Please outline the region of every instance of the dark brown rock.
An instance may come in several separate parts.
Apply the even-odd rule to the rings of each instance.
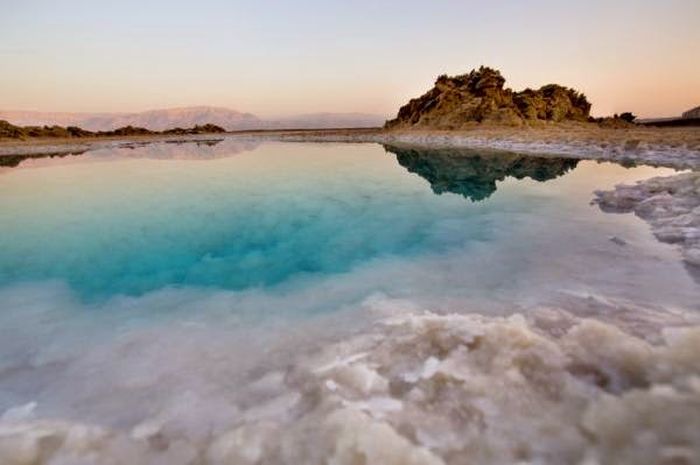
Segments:
[[[23,128],[14,125],[4,120],[0,120],[0,138],[22,139],[22,138],[26,137]]]
[[[417,127],[441,129],[457,129],[480,123],[489,123],[503,125],[519,125],[537,121],[588,121],[591,105],[584,95],[572,89],[555,84],[549,84],[537,90],[529,89],[516,93],[508,88],[504,88],[505,80],[498,70],[482,66],[477,70],[473,70],[467,74],[451,77],[444,75],[438,77],[434,87],[422,96],[411,100],[399,110],[397,118],[386,123],[385,127],[390,129],[397,128]]]
[[[130,126],[131,125],[119,128],[112,131],[102,131],[98,132],[99,135],[112,136],[125,136],[144,135],[157,134],[153,131],[149,130],[145,128]]]
[[[163,131],[162,134],[186,135],[201,134],[224,133],[227,131],[223,128],[213,124],[205,124],[203,125],[197,125],[191,128],[179,128],[179,127]]]
[[[75,126],[64,127],[60,126],[26,126],[24,127],[16,126],[4,120],[0,120],[0,139],[6,138],[15,139],[38,138],[84,138],[98,136],[117,136],[121,137],[128,136],[155,135],[159,134],[172,135],[190,135],[220,133],[226,133],[225,129],[219,126],[212,124],[197,125],[191,128],[176,128],[159,132],[140,127],[128,126],[109,131],[92,132]]]

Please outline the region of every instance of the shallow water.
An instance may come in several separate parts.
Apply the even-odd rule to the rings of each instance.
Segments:
[[[0,186],[0,206],[3,227],[0,233],[0,286],[54,280],[64,283],[83,301],[105,300],[118,295],[140,296],[162,288],[271,289],[298,281],[314,281],[372,264],[448,255],[487,247],[509,257],[510,276],[518,276],[517,267],[536,258],[532,234],[555,248],[551,241],[585,242],[582,246],[607,238],[604,234],[626,235],[627,218],[605,216],[588,205],[592,189],[668,171],[649,168],[625,169],[615,165],[561,159],[478,154],[441,151],[430,153],[393,149],[397,154],[382,154],[379,146],[282,145],[271,144],[232,156],[223,147],[158,144],[128,149],[98,150],[75,158],[27,160],[20,168],[4,172]],[[593,253],[612,246],[603,241]],[[433,192],[447,195],[432,195],[423,178],[427,179]],[[223,155],[214,159],[206,150]]]
[[[128,431],[148,419],[166,418],[173,437],[204,438],[240,423],[271,389],[266,378],[390,315],[429,311],[507,315],[545,308],[564,308],[575,315],[623,321],[628,331],[651,341],[664,324],[677,323],[677,314],[697,311],[700,288],[682,265],[678,249],[655,240],[645,223],[630,215],[606,214],[590,204],[593,191],[673,171],[643,166],[628,168],[613,164],[484,152],[420,151],[370,145],[256,143],[227,139],[217,143],[154,144],[101,149],[74,156],[17,160],[0,171],[0,411],[29,404],[32,418],[60,418]],[[644,314],[628,310],[639,304],[646,309]]]

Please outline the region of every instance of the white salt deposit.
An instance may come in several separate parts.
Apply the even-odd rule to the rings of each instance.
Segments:
[[[693,172],[667,177],[657,177],[630,185],[617,185],[613,191],[596,191],[596,201],[605,212],[633,212],[650,223],[657,238],[662,241],[677,244],[682,248],[684,261],[691,266],[700,267],[700,172]]]
[[[696,463],[700,458],[700,389],[700,326],[689,324],[667,329],[656,327],[662,336],[660,344],[622,330],[624,320],[618,326],[550,309],[506,317],[409,312],[381,320],[370,330],[322,347],[312,353],[293,357],[284,371],[261,374],[254,387],[266,386],[271,398],[230,412],[223,428],[204,436],[190,435],[167,424],[167,419],[152,418],[126,430],[63,420],[32,419],[17,412],[34,410],[32,405],[14,409],[0,421],[0,457],[6,465],[43,464],[285,464],[501,464],[505,463],[588,464]],[[244,390],[246,386],[231,386],[231,390]]]
[[[565,156],[573,158],[608,160],[635,164],[640,163],[684,169],[690,168],[695,169],[700,168],[700,151],[697,146],[659,142],[644,142],[637,140],[634,144],[624,140],[617,142],[601,141],[597,143],[585,140],[562,140],[550,141],[524,138],[516,136],[500,135],[496,137],[458,133],[384,132],[371,134],[305,134],[273,135],[268,137],[286,141],[362,143],[372,142],[382,144],[403,145],[416,148],[435,149],[445,148],[490,149],[537,155],[547,155]]]

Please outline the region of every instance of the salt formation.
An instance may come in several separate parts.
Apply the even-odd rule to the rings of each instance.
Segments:
[[[441,131],[402,130],[372,133],[305,134],[295,133],[261,136],[256,138],[293,142],[377,143],[397,147],[402,146],[406,148],[430,150],[441,149],[484,149],[515,152],[520,154],[545,155],[560,157],[564,156],[579,159],[609,160],[633,166],[637,164],[648,164],[683,169],[700,169],[700,147],[695,136],[689,136],[687,141],[678,140],[674,141],[672,135],[666,134],[662,137],[649,137],[641,139],[624,131],[592,132],[589,137],[585,137],[587,129],[577,128],[584,134],[579,138],[570,134],[576,134],[577,129],[573,127],[564,129],[559,136],[551,137],[546,134],[528,131],[508,131],[501,129],[495,131],[477,130],[457,132]]]
[[[679,244],[683,252],[684,261],[691,266],[700,268],[700,172],[692,172],[669,177],[658,177],[643,181],[633,185],[619,185],[612,191],[596,191],[596,201],[605,212],[633,212],[650,223],[656,237],[663,242]]]
[[[3,465],[68,464],[166,464],[170,465],[277,464],[391,465],[492,464],[683,464],[700,463],[700,341],[700,325],[660,329],[647,337],[601,321],[576,317],[559,310],[539,311],[529,316],[496,317],[410,313],[381,321],[372,331],[338,342],[282,371],[266,372],[249,387],[234,386],[230,389],[252,389],[260,393],[259,402],[242,409],[228,431],[196,440],[170,432],[155,418],[125,432],[64,421],[32,418],[33,405],[16,407],[0,420],[0,461]]]

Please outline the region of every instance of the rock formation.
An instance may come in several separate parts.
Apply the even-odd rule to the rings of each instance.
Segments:
[[[699,106],[687,111],[682,114],[682,118],[687,119],[700,119],[700,106]]]
[[[174,134],[178,135],[199,134],[206,134],[225,133],[226,131],[225,129],[219,126],[212,124],[205,124],[203,125],[197,125],[191,128],[184,129],[179,127],[174,128],[163,131],[163,134]]]
[[[389,129],[415,127],[441,129],[457,129],[479,123],[488,123],[504,125],[521,125],[528,122],[545,121],[588,121],[591,105],[583,94],[572,89],[555,84],[546,85],[536,90],[526,89],[520,92],[516,92],[504,87],[505,81],[500,72],[484,66],[467,74],[451,77],[444,75],[438,77],[434,87],[422,96],[411,100],[399,110],[397,118],[386,122],[385,127]]]
[[[190,135],[220,133],[226,133],[225,129],[219,126],[212,124],[197,125],[191,128],[176,128],[163,131],[154,131],[141,127],[127,126],[108,131],[93,132],[74,126],[63,127],[55,125],[53,126],[16,126],[4,120],[0,120],[0,139],[4,138],[15,139],[40,138],[86,138],[98,136],[130,136],[153,135],[163,134],[166,135]]]
[[[574,168],[580,160],[567,158],[530,156],[511,153],[492,153],[474,150],[446,149],[421,150],[410,148],[402,148],[385,145],[386,150],[396,155],[398,163],[410,172],[420,175],[429,182],[434,193],[439,194],[446,192],[455,193],[473,201],[485,200],[497,190],[496,182],[512,176],[517,179],[529,178],[541,182],[556,178]]]
[[[0,119],[0,139],[5,138],[16,139],[25,137],[23,129],[8,122]]]

